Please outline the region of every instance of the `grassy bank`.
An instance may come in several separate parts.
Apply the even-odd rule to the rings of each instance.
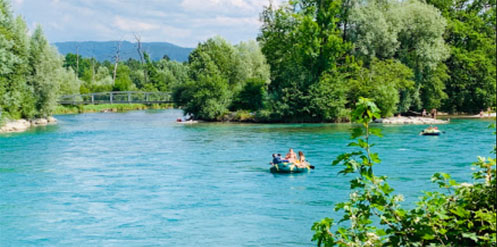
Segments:
[[[122,112],[134,110],[160,109],[165,109],[172,108],[172,104],[155,104],[151,105],[137,104],[101,104],[97,105],[87,105],[69,106],[65,106],[59,105],[53,114],[75,114],[82,113],[103,112]]]

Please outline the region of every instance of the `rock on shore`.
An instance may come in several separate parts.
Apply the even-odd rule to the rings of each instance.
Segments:
[[[54,124],[58,121],[53,117],[50,117],[46,118],[41,118],[30,120],[22,119],[9,121],[2,126],[0,128],[0,133],[21,132],[25,131],[26,130],[31,127],[42,126],[44,126],[50,124]]]
[[[425,117],[391,117],[389,118],[376,119],[375,121],[376,123],[391,124],[445,124],[449,122],[450,121],[445,120],[429,118]]]

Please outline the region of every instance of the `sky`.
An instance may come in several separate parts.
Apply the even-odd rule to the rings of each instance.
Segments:
[[[221,36],[233,43],[256,38],[260,27],[259,15],[264,6],[268,5],[270,0],[11,0],[13,9],[16,14],[23,16],[32,31],[36,25],[41,24],[49,42],[76,41],[98,41],[121,40],[134,41],[134,33],[141,37],[142,42],[168,42],[185,47],[195,47],[198,43],[216,35]],[[272,0],[274,6],[284,0]]]

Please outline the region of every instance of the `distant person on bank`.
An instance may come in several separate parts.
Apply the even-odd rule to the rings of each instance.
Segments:
[[[432,118],[436,119],[437,114],[437,110],[435,108],[431,110],[431,114]]]

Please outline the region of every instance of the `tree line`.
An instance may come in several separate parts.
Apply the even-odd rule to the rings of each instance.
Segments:
[[[475,113],[496,105],[496,87],[495,0],[430,0],[426,1],[410,0],[406,1],[384,0],[293,0],[276,7],[270,5],[261,13],[262,27],[257,39],[258,43],[253,43],[252,57],[257,57],[258,68],[270,68],[269,74],[243,76],[247,69],[250,73],[254,69],[247,65],[239,66],[241,61],[246,62],[247,58],[240,55],[240,45],[232,46],[218,37],[200,44],[191,54],[188,63],[191,81],[174,89],[177,105],[184,107],[186,113],[202,119],[211,120],[223,119],[230,111],[249,111],[256,121],[314,122],[347,120],[359,97],[370,97],[378,106],[383,117],[401,113],[415,114],[427,110],[436,109],[452,113]]]
[[[85,58],[80,55],[69,53],[65,56],[63,67],[67,69],[75,72],[79,87],[78,93],[84,94],[94,92],[119,91],[132,91],[137,90],[154,92],[156,91],[171,92],[173,87],[176,85],[185,83],[188,76],[188,67],[181,63],[171,60],[166,56],[162,59],[158,61],[152,61],[147,53],[143,52],[143,60],[141,61],[131,58],[125,61],[116,61],[112,62],[107,60],[102,62],[97,61],[95,58]]]
[[[496,80],[495,11],[495,0],[456,0],[452,1],[438,0],[419,1],[369,0],[364,1],[354,0],[294,0],[275,8],[269,5],[261,15],[263,23],[258,40],[271,68],[271,83],[268,89],[274,101],[272,112],[279,117],[300,121],[336,121],[349,115],[347,110],[352,108],[360,97],[370,97],[380,108],[382,116],[436,108],[449,112],[462,112],[473,113],[495,105]]]
[[[348,120],[350,111],[360,97],[367,97],[373,100],[379,108],[383,117],[401,113],[414,113],[434,109],[452,113],[474,113],[496,105],[496,85],[495,0],[410,0],[406,1],[384,0],[292,0],[277,6],[268,5],[261,14],[262,27],[256,41],[248,41],[233,45],[218,36],[201,43],[192,51],[187,62],[181,63],[169,60],[167,56],[158,61],[152,61],[147,53],[142,50],[137,37],[137,49],[140,59],[119,60],[119,42],[116,42],[116,57],[103,62],[69,53],[63,59],[47,41],[39,26],[30,36],[22,18],[13,16],[6,0],[0,0],[0,110],[13,118],[28,118],[49,115],[56,105],[57,96],[67,94],[106,91],[142,90],[171,92],[176,105],[184,109],[184,113],[203,120],[221,120],[233,112],[241,113],[256,121],[311,122],[328,122]]]

